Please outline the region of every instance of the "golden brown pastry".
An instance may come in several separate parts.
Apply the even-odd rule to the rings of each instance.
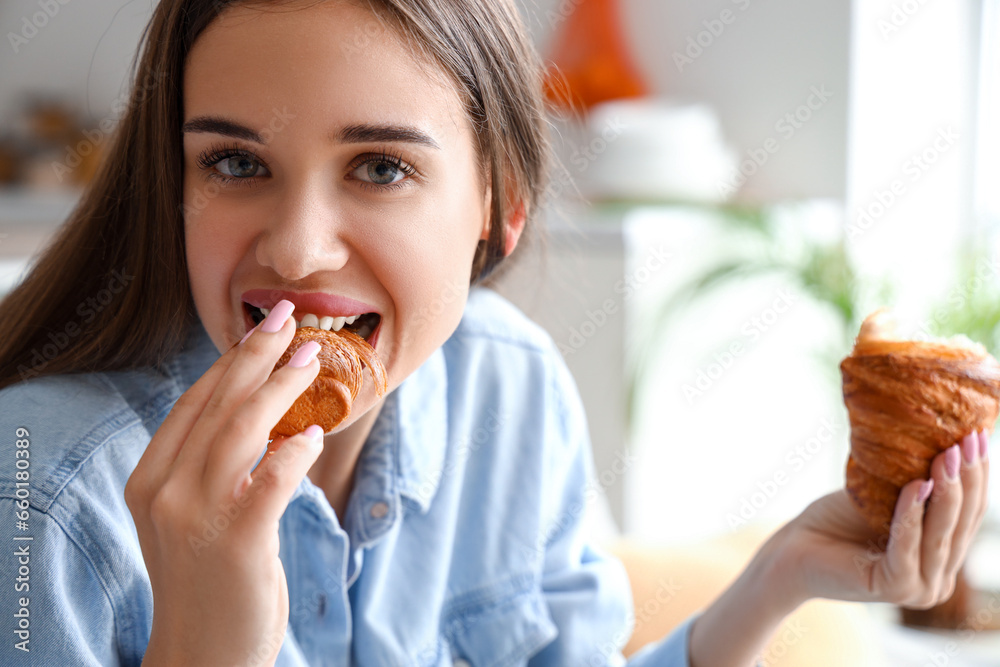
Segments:
[[[917,478],[929,478],[932,458],[973,431],[992,430],[1000,408],[1000,364],[980,345],[960,336],[937,342],[895,340],[892,319],[884,308],[868,316],[862,325],[852,353],[842,361],[843,397],[849,413],[851,433],[851,450],[846,469],[846,491],[873,528],[888,534],[897,498],[902,486]]]
[[[319,373],[313,382],[298,398],[270,433],[270,438],[295,435],[312,424],[319,424],[326,433],[331,431],[349,416],[352,404],[362,385],[365,366],[370,370],[377,396],[383,396],[387,386],[385,370],[374,349],[362,338],[347,330],[331,331],[306,326],[298,328],[290,344],[275,366],[274,371],[285,365],[297,349],[313,339],[322,345],[317,355],[321,367]]]

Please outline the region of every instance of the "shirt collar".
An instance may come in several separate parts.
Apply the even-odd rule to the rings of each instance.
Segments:
[[[377,418],[359,456],[348,512],[353,508],[358,512],[357,520],[364,524],[364,532],[368,532],[367,507],[364,502],[385,501],[389,507],[389,515],[382,518],[393,523],[400,498],[407,499],[422,513],[426,513],[437,490],[443,473],[447,440],[447,378],[444,354],[439,348],[431,357],[384,400]],[[356,503],[353,497],[364,498]]]
[[[343,521],[343,526],[350,536],[352,544],[361,545],[375,542],[398,522],[403,514],[401,505],[405,502],[422,514],[426,514],[437,490],[444,468],[447,429],[446,378],[444,353],[439,349],[416,371],[386,398],[360,454],[354,476],[354,484]],[[357,563],[353,562],[348,567],[349,578],[355,575]]]
[[[396,435],[397,469],[400,494],[412,500],[422,513],[426,513],[437,490],[444,470],[448,431],[447,371],[444,352],[439,347],[418,370],[401,384],[395,392],[397,426]]]

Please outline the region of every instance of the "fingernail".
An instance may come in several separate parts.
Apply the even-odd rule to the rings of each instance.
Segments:
[[[268,333],[273,333],[279,331],[292,313],[294,309],[294,304],[287,300],[283,299],[271,310],[261,325],[261,330]]]
[[[989,460],[988,459],[989,432],[984,428],[980,435],[980,446],[979,451],[980,459],[983,461]]]
[[[956,480],[958,476],[960,461],[959,445],[954,445],[946,451],[945,458],[945,469],[946,477],[950,480]]]
[[[962,443],[962,451],[963,457],[967,464],[972,465],[976,461],[978,453],[978,448],[977,437],[973,434],[964,436]]]
[[[926,501],[929,497],[933,489],[934,483],[933,478],[924,482],[920,487],[918,493],[917,499],[917,503],[922,503]]]
[[[314,424],[305,429],[304,433],[308,436],[318,441],[322,441],[324,433],[322,427],[318,425]]]
[[[321,346],[317,341],[308,341],[297,350],[292,356],[288,363],[289,366],[296,367],[303,367],[308,365],[316,356]]]
[[[250,336],[256,329],[256,327],[255,327],[251,329],[250,329],[239,342],[238,344],[240,345],[247,340]]]

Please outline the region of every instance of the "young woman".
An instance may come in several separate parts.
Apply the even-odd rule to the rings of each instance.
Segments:
[[[0,349],[0,425],[8,446],[0,486],[8,548],[3,550],[4,606],[15,631],[0,648],[4,665],[617,665],[631,629],[629,585],[621,565],[587,544],[580,533],[591,461],[584,417],[575,387],[552,342],[512,306],[477,284],[512,252],[538,210],[548,158],[538,64],[514,6],[503,0],[255,1],[161,0],[148,27],[132,99],[102,170],[71,218],[0,308],[6,331]],[[637,665],[714,667],[749,666],[781,619],[809,597],[885,601],[925,608],[947,597],[986,504],[986,433],[972,435],[934,461],[932,481],[915,480],[903,489],[885,552],[841,491],[821,498],[769,540],[726,594],[631,661]],[[309,350],[275,373],[270,372],[302,320],[350,327],[372,343],[387,369],[390,393],[378,399],[367,382],[347,421],[332,433],[306,432],[277,442],[262,459],[270,429],[319,372]]]

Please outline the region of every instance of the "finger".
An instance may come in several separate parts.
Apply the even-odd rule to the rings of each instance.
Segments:
[[[240,505],[247,508],[248,520],[242,524],[245,530],[258,530],[262,527],[272,530],[286,510],[290,498],[322,451],[323,447],[323,429],[317,425],[312,425],[304,431],[283,441],[278,449],[266,456],[252,473],[252,482],[237,500]]]
[[[220,436],[226,436],[222,428],[240,405],[267,380],[281,355],[287,348],[295,332],[295,324],[290,315],[295,306],[286,300],[281,300],[255,331],[238,349],[236,356],[207,401],[203,411],[191,429],[185,445],[177,456],[174,466],[177,470],[187,470],[193,479],[203,479],[208,452],[219,442]],[[269,428],[261,435],[263,439],[254,444],[259,452],[265,444]]]
[[[872,590],[879,599],[900,603],[909,595],[912,588],[920,584],[920,549],[924,511],[924,504],[933,489],[933,479],[927,481],[923,480],[914,480],[903,487],[898,498],[890,528],[890,536],[884,557],[878,560],[872,572]]]
[[[961,483],[964,501],[954,534],[951,553],[946,566],[945,573],[952,581],[965,559],[970,545],[981,523],[986,507],[985,491],[986,487],[985,466],[980,457],[980,450],[983,437],[983,433],[973,433],[962,442]]]
[[[980,447],[979,452],[982,469],[982,476],[983,480],[982,491],[982,511],[984,515],[988,508],[989,500],[989,474],[990,468],[988,451],[990,442],[990,433],[987,429],[983,429],[980,433]]]
[[[963,488],[960,476],[961,460],[960,445],[954,445],[938,455],[932,460],[931,473],[934,483],[934,489],[926,512],[921,550],[920,572],[925,588],[935,594],[939,592],[946,575],[945,569],[952,551],[955,528],[963,508]],[[962,442],[966,442],[970,439],[966,437]]]
[[[237,345],[228,350],[186,391],[179,397],[144,451],[127,483],[127,491],[142,489],[146,494],[151,494],[161,487],[163,482],[195,423],[200,416],[208,399],[215,391],[221,379],[237,356]]]
[[[203,488],[214,497],[218,488],[231,494],[246,478],[253,464],[257,459],[270,431],[315,379],[319,372],[320,364],[316,357],[321,347],[317,341],[309,341],[297,350],[286,364],[272,374],[267,381],[240,405],[223,427],[224,435],[212,447],[207,457],[202,480]]]

